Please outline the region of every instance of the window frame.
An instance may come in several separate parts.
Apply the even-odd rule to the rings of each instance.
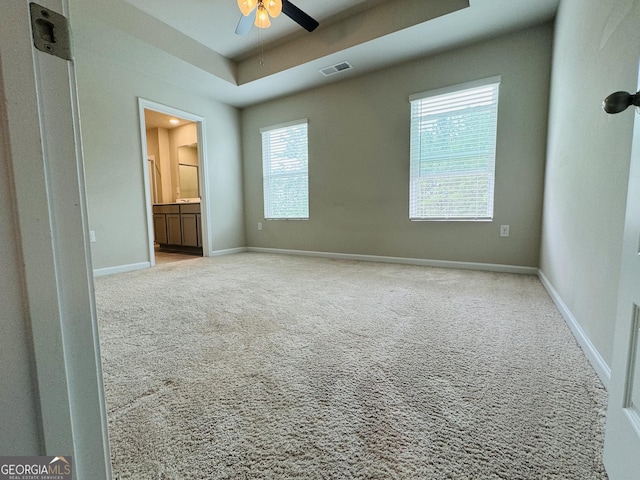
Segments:
[[[498,112],[500,97],[501,76],[497,75],[490,77],[414,94],[409,97],[410,109],[410,161],[409,184],[409,221],[442,221],[449,222],[454,221],[489,222],[493,221],[495,206],[495,182],[498,118]],[[496,95],[492,95],[492,105],[495,123],[490,125],[493,130],[491,137],[494,141],[491,145],[490,163],[482,173],[478,172],[478,179],[481,175],[489,175],[486,181],[490,181],[490,184],[486,190],[489,196],[486,201],[487,215],[474,215],[438,214],[419,215],[417,203],[419,195],[414,190],[417,182],[420,177],[415,170],[420,168],[420,163],[425,161],[421,155],[416,158],[416,153],[420,151],[420,146],[415,144],[416,139],[420,136],[419,125],[415,124],[417,116],[414,112],[415,106],[422,100],[435,100],[435,97],[442,97],[475,89],[480,89],[486,87],[493,87]],[[453,161],[462,157],[453,155],[449,157]],[[443,171],[443,178],[451,170]],[[449,110],[453,112],[458,110]]]
[[[307,118],[300,119],[273,125],[260,128],[262,156],[263,182],[263,214],[265,220],[307,220],[310,218],[309,205],[309,181],[308,128],[309,122]],[[286,130],[292,127],[296,127],[305,125],[305,143],[304,148],[305,164],[303,169],[296,172],[292,172],[290,176],[285,174],[275,175],[272,170],[267,171],[267,167],[265,145],[265,135],[278,131]],[[275,178],[286,178],[300,175],[304,175],[306,195],[304,208],[306,215],[279,215],[273,213],[273,205],[271,196],[272,190],[269,183]],[[273,165],[269,156],[269,166]]]

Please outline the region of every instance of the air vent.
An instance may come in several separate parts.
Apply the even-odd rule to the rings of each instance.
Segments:
[[[324,76],[328,76],[336,74],[354,68],[350,63],[345,61],[323,69],[319,70]]]

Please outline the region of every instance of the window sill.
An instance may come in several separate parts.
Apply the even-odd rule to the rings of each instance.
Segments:
[[[482,223],[486,223],[493,222],[493,218],[432,218],[408,218],[412,222],[465,222]]]

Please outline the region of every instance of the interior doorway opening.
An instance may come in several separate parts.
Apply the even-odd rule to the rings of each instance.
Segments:
[[[145,184],[145,198],[149,239],[149,261],[151,266],[162,263],[188,258],[193,255],[208,256],[207,199],[207,178],[203,118],[171,107],[140,99],[139,103]]]

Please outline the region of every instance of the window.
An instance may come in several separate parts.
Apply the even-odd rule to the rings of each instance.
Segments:
[[[308,152],[307,139],[308,123],[306,119],[261,129],[262,140],[264,205],[264,219],[309,219],[308,184]]]
[[[497,110],[500,76],[410,96],[411,112],[410,164],[410,184],[409,215],[411,220],[492,220],[493,214]]]

